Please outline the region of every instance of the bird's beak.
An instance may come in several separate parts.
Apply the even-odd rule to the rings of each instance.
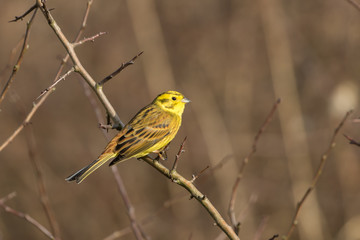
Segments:
[[[181,101],[181,102],[185,103],[189,103],[192,102],[188,99],[184,97]]]

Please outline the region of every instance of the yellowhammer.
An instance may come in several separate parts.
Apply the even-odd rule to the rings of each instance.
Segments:
[[[140,110],[120,132],[110,141],[101,155],[95,160],[95,161],[65,179],[68,181],[75,181],[80,184],[85,178],[106,162],[111,159],[110,166],[133,157],[138,158],[145,156],[153,152],[159,153],[171,142],[177,133],[181,124],[183,111],[186,103],[191,102],[180,93],[175,91],[167,91],[157,96],[152,103]]]

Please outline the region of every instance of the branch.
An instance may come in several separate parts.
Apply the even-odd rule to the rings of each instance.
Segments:
[[[27,129],[29,133],[28,133],[26,138],[28,146],[29,157],[32,165],[33,165],[36,178],[39,192],[40,196],[40,200],[46,215],[51,228],[52,232],[54,235],[55,239],[59,240],[61,239],[60,235],[60,231],[58,222],[56,220],[55,215],[52,208],[51,208],[49,199],[45,185],[44,179],[43,178],[43,174],[41,170],[40,164],[37,157],[36,144],[34,136],[33,130],[31,127]]]
[[[39,102],[36,103],[34,102],[32,110],[28,114],[23,122],[13,133],[0,147],[0,152],[10,143],[14,140],[14,139],[24,128],[30,121],[31,119],[38,109],[45,101],[50,95],[53,91],[47,91],[42,97]],[[87,4],[87,8],[86,9],[81,27],[75,39],[75,42],[79,40],[85,28],[89,13],[93,0],[89,0]],[[54,79],[54,83],[58,79],[69,58],[69,54],[67,54],[60,65],[57,73]]]
[[[171,171],[176,171],[177,167],[177,164],[180,157],[183,152],[185,152],[184,147],[185,143],[187,139],[187,137],[185,137],[182,143],[181,144],[181,145],[178,152],[175,156],[175,160],[172,168]]]
[[[234,239],[238,240],[239,238],[232,228],[226,222],[222,217],[218,211],[212,204],[208,198],[203,194],[194,186],[192,182],[186,179],[176,171],[171,171],[163,165],[158,161],[154,160],[148,156],[140,158],[157,170],[162,174],[184,188],[190,193],[192,197],[199,201],[201,205],[205,208],[214,220],[216,224],[230,239]]]
[[[344,117],[335,130],[332,137],[329,145],[327,149],[321,157],[319,165],[311,184],[304,194],[300,201],[298,203],[292,221],[292,223],[289,229],[287,235],[283,237],[285,240],[289,239],[294,229],[297,224],[298,218],[299,213],[305,201],[315,187],[322,173],[326,163],[326,161],[330,152],[335,146],[335,139],[340,129],[341,129],[345,122],[352,112],[352,110],[351,110],[346,113]]]
[[[97,84],[95,80],[91,76],[82,65],[74,49],[74,44],[70,43],[59,27],[46,6],[45,3],[40,0],[37,0],[37,3],[43,14],[48,22],[49,26],[51,27],[58,38],[68,53],[74,64],[75,72],[79,73],[83,78],[92,88],[102,103],[107,112],[113,121],[116,128],[121,129],[124,125],[115,111],[113,107],[103,92],[102,85]]]
[[[90,41],[93,42],[94,42],[95,39],[107,33],[105,32],[99,32],[99,33],[91,37],[85,38],[83,40],[79,41],[73,43],[73,46],[76,47],[80,45]]]
[[[42,98],[36,103],[34,102],[31,110],[28,114],[23,122],[13,133],[0,147],[0,152],[9,144],[13,141],[16,136],[22,131],[27,124],[29,124],[31,119],[40,106],[44,103],[47,98],[55,89],[56,88],[50,88],[50,90],[49,90],[42,95]],[[69,74],[70,71],[60,78],[61,79],[65,77]]]
[[[275,103],[272,108],[270,112],[262,125],[256,135],[253,142],[251,151],[249,153],[244,159],[242,163],[238,174],[232,189],[228,210],[228,212],[233,228],[238,235],[239,231],[240,223],[236,220],[235,211],[234,212],[235,207],[235,203],[238,186],[243,176],[243,173],[251,157],[256,151],[257,144],[259,139],[261,135],[265,130],[268,125],[271,121],[276,110],[281,101],[280,97]]]
[[[14,215],[20,218],[23,218],[37,228],[50,239],[55,239],[54,237],[46,228],[33,218],[27,214],[24,213],[16,210],[4,204],[7,198],[8,199],[12,198],[14,196],[9,197],[9,195],[0,200],[0,205],[5,211]],[[5,201],[3,200],[4,198],[5,200]]]
[[[47,88],[41,92],[41,94],[35,99],[37,100],[43,96],[43,95],[51,90],[56,90],[54,89],[57,84],[62,81],[66,79],[67,75],[68,76],[76,70],[73,68],[72,68],[61,77],[57,80],[54,81],[52,85],[51,85]]]
[[[349,140],[349,144],[352,144],[360,147],[360,142],[357,141],[350,137],[345,134],[343,134],[345,138]]]
[[[115,71],[109,75],[99,82],[98,86],[103,86],[106,82],[110,80],[118,74],[124,69],[130,65],[134,64],[135,60],[141,55],[143,54],[143,51],[141,52],[134,57],[129,61],[125,63],[121,63],[123,64]]]
[[[6,94],[9,89],[12,82],[16,74],[20,68],[24,55],[29,46],[28,43],[30,32],[30,30],[36,14],[37,12],[37,8],[33,6],[33,7],[28,10],[29,11],[25,13],[26,15],[32,11],[34,10],[34,12],[31,18],[27,24],[25,35],[21,51],[17,61],[13,68],[12,72],[2,91],[0,95],[0,105],[3,100]]]
[[[17,22],[19,20],[24,20],[22,19],[34,10],[38,9],[37,8],[37,4],[34,4],[33,6],[28,9],[25,13],[20,16],[14,16],[16,17],[12,20],[8,22]]]
[[[0,199],[0,203],[4,203],[3,204],[8,201],[14,198],[15,196],[16,198],[16,192],[12,192],[10,193],[6,196]]]

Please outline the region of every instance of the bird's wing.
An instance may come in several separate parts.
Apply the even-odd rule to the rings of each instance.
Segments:
[[[174,132],[173,125],[172,124],[176,117],[156,107],[149,106],[144,108],[125,126],[123,130],[110,141],[103,154],[111,152],[116,153],[117,157],[111,164],[111,165],[123,159],[130,158],[144,152],[163,139]],[[157,148],[152,151],[158,150]],[[148,152],[143,155],[146,155]]]

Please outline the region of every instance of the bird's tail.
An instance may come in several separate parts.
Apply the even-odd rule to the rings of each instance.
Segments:
[[[79,184],[80,183],[88,176],[106,162],[111,159],[117,156],[116,155],[115,153],[106,153],[108,154],[103,154],[97,159],[91,163],[87,166],[81,169],[75,173],[71,175],[64,180],[68,181],[75,181]]]

